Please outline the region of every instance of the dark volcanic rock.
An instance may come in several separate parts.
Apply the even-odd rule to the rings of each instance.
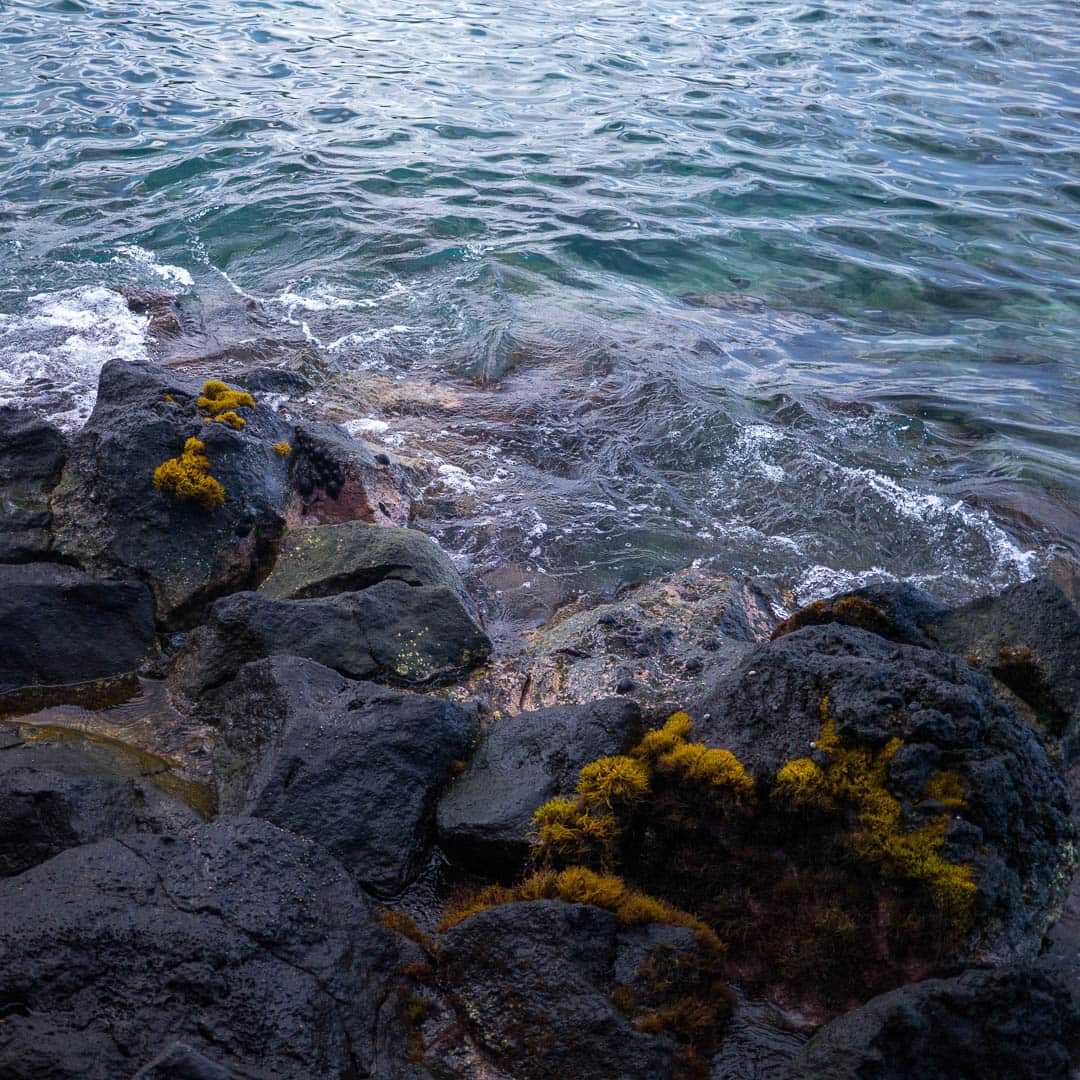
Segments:
[[[455,761],[465,757],[478,728],[474,716],[459,706],[440,700],[339,679],[315,664],[292,658],[278,658],[249,665],[220,695],[223,748],[218,753],[227,780],[221,799],[223,809],[262,817],[324,845],[370,890],[380,895],[398,894],[420,871],[433,829],[434,803]]]
[[[417,463],[373,448],[363,441],[354,439],[333,424],[308,422],[297,425],[292,456],[291,474],[295,497],[290,507],[290,523],[329,524],[358,520],[378,524],[404,526],[408,524],[419,488],[416,482]]]
[[[785,1076],[786,1080],[935,1080],[1014,1080],[1025,1077],[1047,1080],[1066,1080],[1073,1075],[1071,1051],[1080,1039],[1080,1015],[1071,1002],[1067,988],[1038,966],[1018,965],[991,971],[971,971],[947,980],[932,979],[884,994],[826,1026],[811,1040]]]
[[[492,645],[448,586],[410,586],[398,580],[384,580],[364,590],[323,599],[279,600],[260,593],[238,593],[214,602],[206,625],[195,632],[175,661],[173,680],[185,693],[194,698],[229,679],[242,663],[270,655],[294,655],[314,660],[351,678],[384,680],[408,686],[441,683],[460,675],[486,658]]]
[[[454,859],[475,866],[520,868],[529,847],[531,814],[543,803],[554,796],[574,794],[580,768],[598,758],[620,753],[636,740],[641,712],[635,703],[623,699],[606,699],[589,705],[553,707],[501,719],[486,736],[465,774],[453,783],[438,806],[440,842]]]
[[[0,877],[17,874],[68,848],[127,833],[172,831],[199,823],[194,810],[170,798],[145,777],[152,772],[154,762],[143,756],[84,739],[46,732],[35,734],[35,742],[13,739],[0,754]]]
[[[0,408],[0,562],[23,562],[46,557],[49,549],[51,516],[48,504],[48,494],[59,478],[66,451],[66,443],[60,432],[30,411],[5,406]]]
[[[151,597],[145,586],[133,581],[103,581],[70,567],[49,563],[0,566],[0,623],[3,647],[0,651],[0,694],[28,687],[80,684],[133,671],[156,646]]]
[[[440,946],[440,980],[467,1020],[470,1032],[480,1047],[515,1080],[550,1080],[553,1076],[581,1080],[656,1080],[672,1076],[675,1045],[668,1037],[648,1035],[636,1029],[612,1002],[612,992],[619,981],[620,935],[642,932],[621,931],[613,915],[592,906],[552,901],[504,904],[478,913],[442,935]]]
[[[811,756],[822,724],[822,703],[825,698],[838,735],[847,742],[878,750],[893,736],[905,742],[889,766],[887,783],[906,811],[914,812],[934,771],[955,772],[967,796],[962,821],[955,821],[948,834],[949,859],[973,866],[977,886],[978,955],[1000,960],[1033,956],[1065,896],[1076,859],[1074,829],[1063,784],[1034,732],[995,694],[990,682],[958,658],[916,647],[896,644],[849,626],[829,625],[805,628],[749,652],[731,677],[721,680],[696,706],[695,736],[709,745],[730,749],[762,780],[769,780],[786,760]]]
[[[0,1079],[79,1077],[83,1080],[106,1080],[131,1075],[176,1039],[223,1067],[248,1066],[281,1078],[370,1076],[379,1011],[401,957],[398,943],[377,925],[371,906],[340,866],[318,848],[262,821],[222,819],[185,837],[135,835],[70,850],[0,885],[0,997],[6,1018],[0,1024]]]
[[[1033,709],[1036,717],[1047,730],[1063,739],[1068,762],[1080,752],[1080,613],[1056,583],[1042,577],[1013,587],[996,596],[982,598],[941,616],[930,628],[930,635],[937,646],[964,657],[995,676]]]
[[[199,386],[147,363],[112,360],[102,369],[94,412],[75,440],[52,501],[55,549],[95,573],[138,577],[153,590],[159,619],[171,626],[186,624],[214,596],[252,584],[259,569],[268,561],[284,524],[288,461],[272,449],[273,443],[289,440],[291,430],[265,404],[241,410],[248,425],[240,432],[218,422],[207,423],[195,404]],[[225,505],[211,511],[156,490],[152,478],[157,465],[181,453],[185,440],[195,435],[205,443],[212,474],[225,489]]]
[[[412,586],[446,586],[472,609],[463,581],[450,560],[432,540],[419,531],[356,521],[335,525],[295,528],[286,534],[273,570],[260,587],[260,592],[277,599],[306,599],[362,590],[385,580],[398,580]]]

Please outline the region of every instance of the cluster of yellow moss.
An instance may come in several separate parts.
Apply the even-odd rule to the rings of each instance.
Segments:
[[[776,627],[771,637],[775,639],[808,626],[836,623],[853,626],[887,637],[893,634],[892,623],[885,611],[871,602],[856,596],[849,596],[833,602],[822,600],[816,601],[798,610]]]
[[[272,445],[272,449],[281,457],[288,457],[291,453],[291,446],[289,442],[285,441],[281,441]]]
[[[224,504],[225,494],[223,487],[210,473],[210,463],[205,453],[205,443],[193,437],[186,440],[180,457],[168,459],[156,468],[153,474],[154,485],[160,490],[168,493],[183,501],[193,501],[209,511]]]
[[[246,421],[235,411],[239,408],[255,408],[255,400],[250,393],[233,389],[223,382],[211,379],[204,384],[202,395],[198,398],[196,404],[206,414],[205,421],[215,420],[226,424],[236,430],[242,430],[246,425]]]
[[[631,888],[619,876],[598,873],[584,867],[574,866],[561,871],[539,870],[514,887],[491,885],[445,913],[439,930],[448,929],[472,915],[491,907],[507,903],[555,898],[570,903],[590,904],[610,911],[622,925],[632,926],[661,923],[692,929],[699,946],[713,955],[723,955],[724,947],[712,929],[700,919],[662,900]]]
[[[650,795],[656,776],[676,777],[710,795],[722,795],[742,804],[753,799],[753,780],[732,753],[688,742],[692,720],[682,711],[670,717],[663,727],[649,732],[628,754],[601,758],[581,769],[575,798],[555,797],[536,811],[533,821],[538,856],[543,862],[590,861],[611,864],[614,845],[621,832],[620,816]]]
[[[827,770],[807,758],[787,762],[778,772],[772,794],[775,800],[793,809],[825,811],[851,805],[857,813],[859,826],[850,839],[856,855],[896,875],[925,884],[938,907],[959,928],[969,924],[977,888],[969,866],[950,863],[941,856],[950,814],[944,812],[923,828],[910,832],[902,831],[902,807],[886,786],[888,765],[903,743],[895,737],[876,753],[864,747],[847,747],[837,735],[826,697],[821,705],[822,727],[815,746],[830,758]],[[926,793],[953,811],[965,808],[964,792],[959,777],[953,772],[937,772],[928,783]]]

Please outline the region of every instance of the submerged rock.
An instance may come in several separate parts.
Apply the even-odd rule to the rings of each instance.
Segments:
[[[990,971],[971,971],[950,979],[932,979],[887,993],[829,1024],[812,1039],[784,1076],[785,1080],[911,1080],[1011,1080],[1025,1076],[1042,1080],[1068,1080],[1072,1075],[1072,1051],[1080,1037],[1080,1013],[1072,1003],[1067,989],[1052,974],[1036,965],[1018,965]]]
[[[15,875],[69,848],[128,833],[173,831],[200,823],[198,815],[188,806],[170,797],[154,783],[155,776],[168,772],[166,764],[140,754],[58,730],[25,730],[22,735],[9,728],[0,752],[0,877]]]
[[[66,443],[60,431],[29,410],[3,406],[0,410],[0,562],[25,562],[47,557],[51,541],[50,534],[51,515],[47,496],[59,478],[66,452]]]
[[[208,600],[234,589],[249,586],[269,561],[284,525],[288,464],[272,446],[291,438],[291,429],[265,404],[243,409],[246,427],[236,431],[226,423],[208,422],[196,404],[200,386],[148,363],[112,360],[103,367],[94,412],[75,440],[52,500],[55,547],[59,554],[98,574],[135,577],[147,583],[154,594],[158,618],[169,627],[190,624]],[[158,490],[152,481],[156,467],[181,453],[186,439],[196,436],[203,441],[213,476],[225,490],[224,504],[212,511]]]
[[[738,579],[709,570],[691,568],[623,590],[612,601],[586,597],[561,609],[545,626],[524,633],[520,651],[497,658],[456,691],[454,696],[475,698],[493,715],[506,715],[554,705],[580,704],[619,693],[627,696],[646,709],[679,709],[705,680],[724,670],[753,643],[767,640],[778,621],[779,599],[768,582]]]
[[[0,1028],[0,1079],[9,1080],[78,1076],[86,1080],[108,1080],[132,1074],[177,1039],[223,1067],[245,1066],[283,1078],[371,1076],[381,1005],[392,988],[401,955],[399,943],[378,925],[371,906],[340,866],[316,846],[262,821],[222,819],[183,837],[134,835],[73,849],[0,884],[0,998],[6,1009]]]
[[[396,895],[419,873],[431,838],[436,798],[449,777],[453,763],[465,757],[477,730],[475,716],[452,703],[342,679],[308,661],[279,657],[248,665],[219,696],[215,707],[221,726],[222,745],[218,752],[223,780],[222,810],[262,817],[321,844],[336,856],[367,889],[379,895]]]
[[[641,713],[637,705],[624,699],[608,699],[586,705],[555,707],[503,718],[488,732],[465,773],[452,784],[438,806],[440,844],[458,862],[490,872],[497,870],[521,870],[531,841],[530,825],[534,811],[551,797],[574,794],[580,769],[594,759],[623,752],[637,738]]]
[[[0,565],[0,694],[9,695],[21,690],[31,708],[37,689],[83,684],[133,672],[157,648],[150,592],[140,583],[128,580],[101,580],[68,566],[52,563]]]

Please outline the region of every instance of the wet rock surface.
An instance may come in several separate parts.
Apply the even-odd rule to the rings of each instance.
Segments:
[[[69,848],[128,833],[178,831],[201,822],[196,812],[155,785],[159,763],[102,742],[93,743],[61,731],[0,729],[4,733],[0,758],[0,877],[15,875]]]
[[[581,1080],[598,1080],[672,1077],[676,1045],[673,1040],[636,1031],[610,998],[616,984],[621,931],[613,915],[590,906],[551,900],[500,906],[474,916],[441,937],[440,972],[449,996],[459,1005],[478,1044],[506,1074],[526,1080],[542,1080],[554,1076],[571,1076]]]
[[[530,828],[533,812],[550,798],[574,793],[580,769],[594,759],[623,752],[639,736],[641,711],[633,702],[622,699],[608,699],[581,706],[554,707],[504,718],[488,732],[464,774],[455,780],[440,802],[438,812],[440,843],[462,864],[489,868],[502,866],[519,871],[526,858],[532,835]]]
[[[737,579],[710,570],[692,568],[624,590],[614,599],[587,597],[564,607],[544,626],[521,635],[521,645],[496,658],[455,693],[477,699],[488,713],[498,716],[555,705],[578,704],[620,693],[655,714],[683,707],[705,678],[717,675],[753,643],[766,641],[779,620],[781,597],[771,583]]]
[[[1030,1077],[1065,1080],[1072,1076],[1073,1051],[1080,1036],[1080,1016],[1066,988],[1053,974],[1035,965],[1018,965],[991,971],[970,971],[950,980],[932,979],[881,996],[826,1026],[809,1043],[784,1076],[785,1080],[852,1080],[873,1076],[877,1080],[947,1080]]]
[[[376,924],[373,909],[340,866],[316,847],[262,821],[222,819],[185,837],[130,836],[74,849],[0,884],[0,996],[6,1016],[0,1026],[0,1078],[77,1076],[105,1080],[132,1074],[177,1038],[221,1066],[246,1065],[282,1077],[370,1075],[379,1005],[387,993],[399,958],[396,941]]]
[[[26,562],[48,557],[51,540],[50,532],[51,518],[48,502],[48,494],[59,478],[66,452],[66,441],[58,430],[29,410],[0,406],[0,562]]]
[[[870,632],[836,624],[806,627],[752,651],[696,704],[696,733],[706,744],[729,749],[761,780],[772,779],[787,760],[812,758],[823,726],[823,701],[841,740],[879,751],[894,737],[904,742],[889,764],[886,783],[914,823],[919,821],[928,783],[936,772],[956,774],[967,802],[961,818],[947,833],[952,861],[972,866],[979,886],[979,952],[1000,959],[1035,955],[1049,925],[1056,919],[1076,863],[1075,832],[1064,785],[1038,738],[994,692],[989,680],[957,658],[921,648],[891,643]]]
[[[144,581],[152,590],[159,620],[169,626],[190,624],[207,601],[230,590],[245,587],[269,561],[284,526],[288,464],[272,447],[291,438],[291,429],[266,405],[244,410],[246,427],[236,431],[225,423],[209,422],[196,405],[200,385],[144,362],[110,361],[102,370],[97,401],[89,421],[75,439],[59,483],[52,495],[54,546],[58,554],[97,574],[132,577]],[[224,504],[210,513],[195,502],[178,500],[154,487],[154,469],[179,454],[190,437],[202,439],[213,475],[226,491]]]
[[[30,688],[63,686],[86,683],[132,672],[157,648],[150,592],[140,583],[129,580],[102,580],[68,566],[52,563],[0,565],[0,631],[3,647],[0,651],[0,694],[7,695]]]
[[[450,776],[452,764],[466,756],[478,729],[474,715],[448,702],[341,679],[312,663],[282,658],[249,665],[220,697],[219,775],[224,778],[220,801],[223,811],[262,817],[324,846],[372,893],[392,896],[402,891],[419,871],[434,831],[435,800]],[[253,732],[252,716],[262,716],[264,724]]]
[[[490,641],[467,612],[457,595],[445,586],[412,586],[391,578],[358,592],[343,593],[323,599],[281,600],[259,593],[237,593],[214,602],[206,623],[195,632],[174,661],[174,681],[188,696],[197,697],[230,678],[242,663],[269,655],[293,655],[315,660],[351,678],[388,680],[403,685],[437,684],[466,673],[490,652]]]

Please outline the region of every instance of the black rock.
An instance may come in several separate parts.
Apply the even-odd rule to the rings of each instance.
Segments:
[[[503,718],[488,732],[466,772],[453,783],[438,805],[439,840],[451,858],[474,867],[510,871],[519,869],[528,851],[532,813],[551,797],[574,793],[580,769],[594,759],[620,753],[637,739],[641,711],[634,702],[624,699],[607,699],[589,705],[554,707]]]
[[[943,615],[931,625],[929,633],[935,645],[971,660],[996,677],[1031,707],[1043,727],[1062,740],[1068,765],[1080,751],[1080,613],[1057,584],[1043,577],[1008,588],[999,595],[982,598]]]
[[[292,397],[306,394],[314,388],[312,382],[298,371],[286,368],[256,368],[237,376],[237,385],[254,394],[286,395]]]
[[[215,711],[223,734],[218,756],[222,776],[221,809],[262,817],[327,847],[369,891],[385,896],[399,894],[420,870],[432,835],[435,801],[455,762],[465,757],[478,728],[474,715],[449,702],[344,680],[308,661],[277,657],[246,666],[235,681],[220,693]]]
[[[410,586],[399,580],[384,580],[364,590],[322,599],[278,600],[260,593],[237,593],[214,602],[206,625],[194,632],[174,663],[173,683],[190,697],[195,698],[232,677],[243,663],[271,655],[291,655],[312,659],[351,678],[383,680],[406,686],[439,684],[458,677],[483,660],[490,653],[491,643],[448,586]]]
[[[449,996],[457,1002],[475,1041],[514,1080],[549,1080],[554,1076],[579,1080],[658,1080],[672,1076],[675,1042],[664,1036],[648,1035],[636,1029],[612,1001],[620,952],[620,929],[613,915],[594,907],[557,901],[510,903],[479,912],[444,934],[440,941],[440,979]]]
[[[1015,1080],[1024,1076],[1044,1080],[1068,1080],[1072,1075],[1072,1049],[1080,1038],[1080,1017],[1065,986],[1036,965],[1018,965],[995,970],[970,971],[952,979],[931,979],[884,994],[826,1026],[809,1042],[784,1077],[788,1080],[940,1080]]]
[[[3,405],[0,409],[0,562],[25,562],[46,557],[49,551],[51,515],[47,496],[59,478],[66,451],[66,443],[60,432],[31,411]]]
[[[979,890],[976,914],[980,932],[970,942],[977,955],[999,961],[1033,956],[1064,899],[1076,860],[1075,837],[1064,786],[1035,733],[996,695],[990,681],[955,656],[895,643],[859,629],[834,624],[805,628],[753,649],[695,705],[694,737],[711,746],[729,748],[761,780],[769,781],[786,760],[810,756],[823,723],[822,705],[825,698],[838,735],[848,743],[878,751],[894,736],[905,743],[889,765],[888,784],[906,812],[918,820],[917,804],[933,771],[956,772],[967,797],[962,822],[954,822],[948,837],[950,861],[972,865]]]
[[[6,1016],[0,1024],[0,1079],[74,1077],[102,1080],[131,1075],[177,1039],[222,1068],[246,1067],[282,1078],[347,1077],[371,1075],[381,1005],[390,991],[402,956],[399,943],[378,925],[371,906],[341,867],[316,846],[262,821],[222,819],[183,837],[137,835],[72,849],[0,885],[0,997]]]
[[[102,369],[94,412],[74,442],[53,498],[54,547],[59,554],[98,574],[137,577],[153,590],[159,620],[171,627],[190,625],[208,601],[226,592],[251,585],[270,559],[283,527],[288,465],[272,444],[290,439],[291,429],[266,405],[242,409],[247,426],[239,432],[222,423],[207,422],[195,405],[200,386],[148,363],[112,360]],[[212,511],[155,489],[152,478],[157,466],[181,453],[186,439],[195,436],[204,442],[212,473],[225,489],[225,504]]]
[[[195,811],[169,797],[146,777],[168,770],[165,762],[100,741],[95,743],[74,733],[34,732],[34,741],[7,740],[0,755],[0,876],[15,875],[71,847],[126,833],[172,831],[200,822]]]
[[[100,580],[71,567],[50,563],[0,565],[0,694],[31,687],[81,684],[134,671],[148,654],[157,649],[150,593],[143,585],[132,581]]]

